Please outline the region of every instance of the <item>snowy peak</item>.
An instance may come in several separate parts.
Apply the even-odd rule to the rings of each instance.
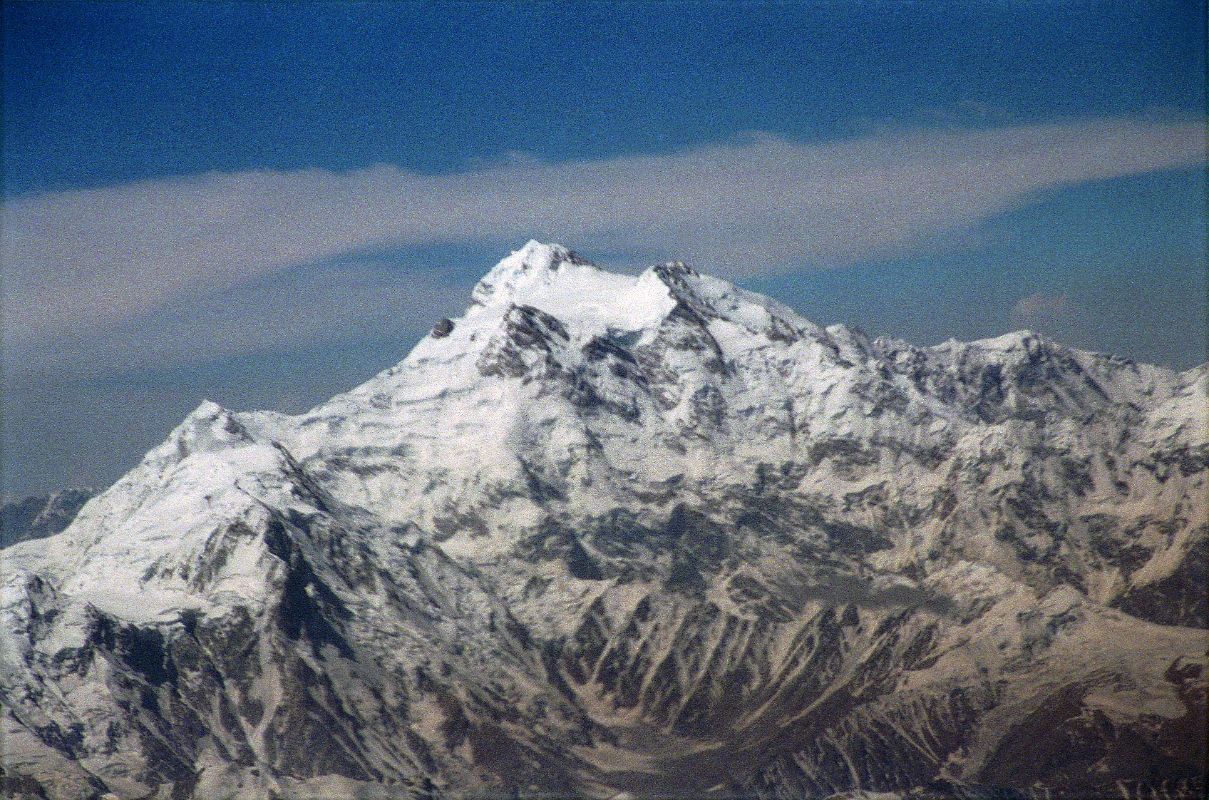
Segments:
[[[779,430],[797,426],[766,409],[795,408],[794,414],[825,415],[825,437],[874,436],[916,441],[921,423],[947,443],[951,434],[937,418],[997,424],[1013,419],[1082,418],[1108,408],[1113,415],[1151,406],[1176,390],[1175,373],[1070,349],[1025,331],[983,341],[922,348],[894,340],[872,340],[857,329],[836,325],[823,329],[784,305],[674,261],[652,266],[637,275],[608,272],[561,245],[530,241],[493,267],[475,287],[470,306],[460,318],[445,321],[400,364],[352,392],[315,410],[326,429],[355,432],[348,418],[374,418],[383,410],[392,421],[423,411],[430,414],[447,402],[495,410],[494,416],[512,425],[543,412],[520,397],[565,395],[579,410],[598,415],[604,410],[677,440],[712,420],[745,446],[782,447]],[[270,438],[291,442],[300,438],[288,422],[270,422]],[[308,430],[297,450],[301,458],[323,446],[322,437]],[[239,436],[220,425],[215,437]],[[462,418],[463,412],[446,408],[446,419]],[[590,435],[607,441],[609,432],[593,430]]]
[[[567,267],[577,267],[598,268],[563,245],[530,240],[522,247],[503,259],[481,279],[472,292],[472,302],[483,304],[512,301],[530,285],[548,283],[552,281],[552,275]]]
[[[581,342],[610,330],[633,331],[656,326],[676,305],[667,285],[651,272],[638,277],[607,272],[563,246],[531,241],[494,267],[475,287],[471,295],[472,306],[463,320],[472,324],[493,324],[512,307],[530,307],[556,318],[564,324],[570,337]]]
[[[652,338],[661,325],[691,320],[702,327],[718,322],[732,334],[756,334],[787,344],[808,335],[822,342],[830,341],[824,331],[792,310],[768,298],[745,291],[726,281],[703,275],[681,261],[653,265],[637,276],[607,272],[562,245],[531,241],[497,264],[473,289],[471,307],[462,320],[475,326],[498,326],[510,307],[532,307],[562,322],[570,339],[580,347],[593,338],[615,336]]]
[[[227,448],[240,443],[252,443],[252,438],[233,412],[209,400],[204,400],[170,434],[165,442],[149,453],[146,460],[151,463],[176,463],[195,453],[210,452]]]

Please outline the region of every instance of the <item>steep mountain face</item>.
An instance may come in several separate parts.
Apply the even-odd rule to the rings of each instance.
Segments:
[[[0,549],[18,542],[42,538],[61,532],[71,523],[81,507],[96,493],[90,488],[72,488],[46,494],[29,496],[0,505]]]
[[[529,242],[479,282],[464,316],[441,324],[396,366],[305,414],[235,413],[204,403],[133,471],[88,504],[64,533],[4,550],[2,653],[4,791],[16,797],[466,797],[493,796],[856,797],[866,792],[983,798],[1200,797],[1204,787],[1207,512],[1206,367],[1180,373],[1067,348],[1027,332],[928,348],[810,323],[782,305],[672,263],[630,277],[603,272],[562,247]]]

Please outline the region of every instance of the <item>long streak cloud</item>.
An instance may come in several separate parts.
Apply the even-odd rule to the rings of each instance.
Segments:
[[[550,236],[577,246],[676,254],[707,269],[737,277],[794,268],[828,268],[909,250],[933,237],[969,227],[1050,188],[1205,163],[1205,122],[1111,119],[973,130],[914,130],[819,144],[799,144],[759,133],[725,144],[666,155],[647,155],[551,164],[523,158],[455,174],[423,175],[386,165],[340,173],[318,170],[217,173],[15,198],[3,205],[4,335],[8,345],[43,345],[59,337],[128,322],[164,305],[219,292],[297,266],[376,248]]]

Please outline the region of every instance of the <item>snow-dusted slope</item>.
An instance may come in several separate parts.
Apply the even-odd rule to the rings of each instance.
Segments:
[[[1204,765],[1206,474],[1209,463],[1205,367],[1181,373],[1063,347],[1028,332],[928,348],[813,324],[777,303],[672,263],[632,276],[609,274],[560,247],[531,242],[486,274],[463,316],[438,327],[396,366],[305,414],[235,413],[204,403],[132,472],[88,504],[64,534],[4,550],[2,659],[5,789],[19,796],[217,797],[614,795],[806,797],[866,791],[1140,796],[1198,794]]]

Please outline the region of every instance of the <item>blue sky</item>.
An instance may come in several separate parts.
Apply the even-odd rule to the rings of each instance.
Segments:
[[[115,479],[204,396],[229,406],[301,409],[399,359],[435,317],[457,313],[477,275],[530,236],[559,240],[619,269],[677,257],[784,300],[819,322],[846,322],[925,344],[1031,326],[1069,343],[1184,368],[1205,360],[1205,9],[1202,3],[701,3],[131,4],[4,3],[4,491],[16,492]]]

